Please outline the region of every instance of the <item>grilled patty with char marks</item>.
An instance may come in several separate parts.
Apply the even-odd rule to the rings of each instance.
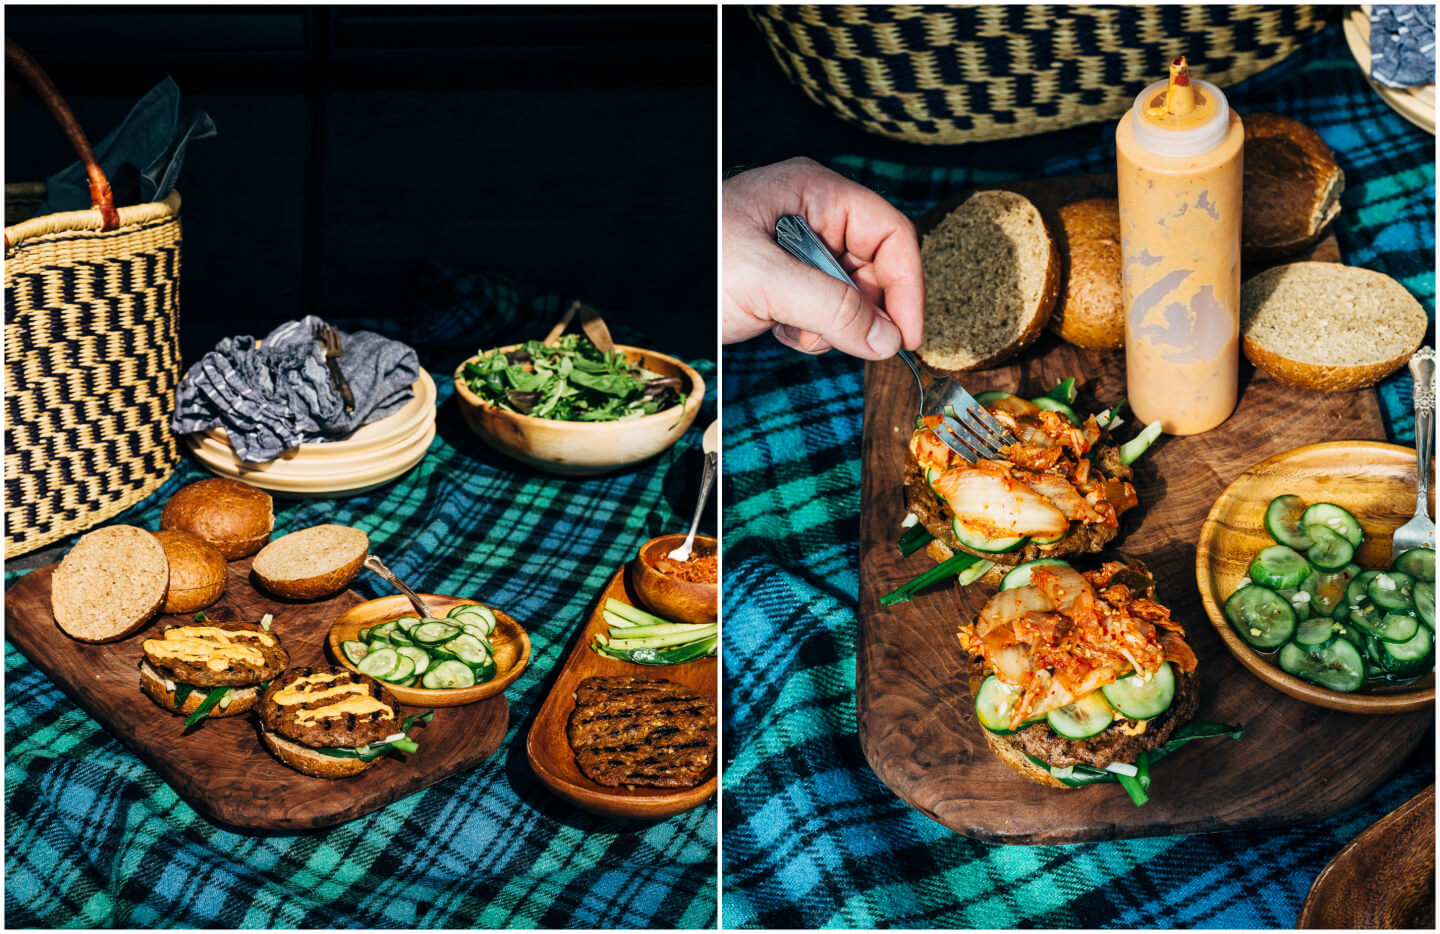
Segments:
[[[392,694],[373,678],[338,667],[302,667],[290,669],[273,681],[260,700],[259,717],[264,728],[294,742],[313,747],[333,746],[354,747],[382,740],[401,731],[396,714],[397,702]],[[299,690],[300,698],[286,704],[297,692],[286,690],[301,681],[307,682]],[[325,713],[325,708],[343,705],[332,713]],[[347,704],[359,710],[342,709]]]
[[[289,662],[288,654],[275,635],[253,622],[207,620],[181,627],[168,627],[159,638],[147,639],[141,644],[145,657],[163,678],[197,687],[242,686],[256,685],[281,673]],[[186,632],[196,633],[196,639],[185,641],[191,647],[213,641],[215,650],[177,657],[175,650],[180,644],[174,637]],[[246,634],[232,637],[234,644],[254,651],[225,654],[222,641],[204,633],[206,629]],[[224,668],[214,669],[208,664],[211,659],[224,662]]]
[[[669,680],[618,676],[585,678],[576,689],[576,706],[567,724],[567,735],[582,773],[598,783],[609,787],[634,786],[686,788],[695,786],[713,765],[716,739],[716,712],[712,703],[700,694]]]

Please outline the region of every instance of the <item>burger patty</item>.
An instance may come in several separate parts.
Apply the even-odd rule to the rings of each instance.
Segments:
[[[259,663],[243,659],[226,658],[227,666],[220,670],[211,669],[206,662],[172,658],[158,653],[156,643],[163,643],[163,638],[145,640],[141,647],[145,657],[164,679],[199,687],[240,686],[256,685],[281,673],[289,662],[288,654],[273,633],[269,633],[274,643],[266,646],[257,638],[245,639],[244,644],[258,651],[262,659]],[[251,622],[207,620],[193,625],[236,632],[266,633],[258,623]]]
[[[1071,521],[1064,537],[1058,542],[1043,545],[1028,542],[1017,550],[1006,553],[985,553],[963,546],[954,533],[950,515],[943,501],[926,482],[917,460],[912,452],[907,454],[903,480],[907,510],[916,515],[922,525],[939,541],[955,552],[964,552],[983,557],[1001,565],[1011,566],[1044,557],[1062,557],[1098,553],[1119,534],[1119,528],[1094,523]],[[1110,479],[1127,480],[1132,476],[1131,469],[1120,464],[1118,447],[1100,446],[1095,462]]]
[[[714,762],[716,737],[716,710],[708,699],[691,690],[668,680],[621,676],[586,678],[576,690],[576,706],[568,721],[567,735],[581,772],[596,782],[613,788],[621,785],[686,788],[695,786]]]
[[[1122,731],[1121,726],[1134,727],[1135,721],[1119,718],[1102,732],[1083,740],[1072,740],[1058,735],[1043,721],[1003,738],[1023,751],[1059,768],[1081,764],[1103,769],[1112,762],[1136,763],[1141,750],[1153,750],[1167,742],[1179,726],[1190,721],[1197,710],[1199,700],[1198,679],[1194,673],[1185,673],[1175,668],[1176,684],[1174,701],[1166,711],[1146,722],[1146,729],[1137,735],[1129,735]]]
[[[373,678],[338,667],[302,667],[290,669],[273,681],[259,701],[258,713],[264,728],[292,741],[311,747],[331,746],[354,747],[382,740],[401,731],[395,713],[397,702],[392,694]],[[334,694],[283,706],[275,700],[281,691],[298,681],[312,675],[325,675],[324,682],[308,689],[315,694],[338,685],[354,684],[363,689],[347,695],[374,697],[388,707],[390,711],[342,712],[301,721],[299,711],[320,709],[338,702],[346,695]]]

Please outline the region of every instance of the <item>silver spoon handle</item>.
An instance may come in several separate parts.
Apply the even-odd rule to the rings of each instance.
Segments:
[[[1423,347],[1409,360],[1409,368],[1414,380],[1413,397],[1415,418],[1414,423],[1418,468],[1416,516],[1428,516],[1429,472],[1433,451],[1435,424],[1435,350],[1430,347]]]
[[[376,573],[403,593],[411,602],[423,619],[438,618],[436,614],[426,605],[419,595],[397,576],[375,554],[368,554],[363,562],[364,567]]]
[[[687,556],[692,552],[694,540],[703,511],[717,470],[718,456],[714,451],[706,453],[697,503],[691,526],[682,547]]]

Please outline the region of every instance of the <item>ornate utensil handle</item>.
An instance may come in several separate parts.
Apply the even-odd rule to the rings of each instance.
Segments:
[[[368,554],[363,562],[363,566],[373,571],[402,592],[411,602],[423,619],[432,619],[440,617],[428,607],[416,592],[394,574],[383,562],[379,557],[373,554]]]
[[[1409,360],[1409,369],[1414,380],[1413,398],[1414,410],[1414,423],[1418,468],[1416,516],[1428,516],[1429,474],[1433,450],[1435,426],[1435,350],[1430,347],[1423,347]]]

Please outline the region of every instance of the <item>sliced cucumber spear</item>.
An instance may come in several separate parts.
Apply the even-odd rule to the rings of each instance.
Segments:
[[[1154,421],[1147,425],[1136,437],[1121,445],[1120,451],[1122,464],[1128,466],[1134,463],[1153,443],[1159,436],[1161,432],[1160,421]]]

